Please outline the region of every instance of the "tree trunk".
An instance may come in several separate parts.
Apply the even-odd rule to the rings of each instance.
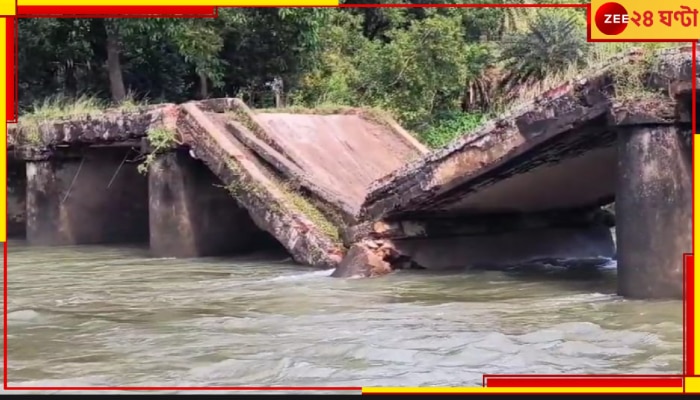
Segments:
[[[114,28],[105,23],[106,37],[107,66],[112,98],[115,103],[121,103],[126,97],[126,92],[122,74],[122,70],[120,60],[120,46],[118,34]]]
[[[64,90],[67,96],[68,97],[72,98],[76,96],[78,92],[78,85],[76,77],[76,71],[73,62],[65,62],[65,75]]]
[[[206,74],[202,72],[199,73],[200,83],[200,95],[202,99],[204,99],[208,98],[208,82]]]

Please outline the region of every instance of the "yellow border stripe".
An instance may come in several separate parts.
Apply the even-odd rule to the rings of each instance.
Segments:
[[[224,7],[229,6],[328,6],[338,6],[338,0],[198,0],[123,0],[109,0],[102,2],[95,0],[69,0],[61,1],[39,0],[17,0],[17,6],[220,6]]]
[[[16,15],[16,6],[15,1],[7,0],[0,0],[0,15],[5,16],[12,16]]]
[[[460,393],[683,393],[683,388],[678,387],[674,388],[662,387],[654,388],[630,387],[626,388],[618,387],[612,388],[600,387],[540,388],[529,387],[519,388],[460,387],[424,387],[420,388],[406,387],[363,387],[362,393],[372,394],[393,393],[399,393],[442,394],[449,393],[453,394]]]
[[[700,393],[700,378],[696,377],[687,377],[684,380],[685,393]]]
[[[7,123],[5,121],[0,129],[1,138],[0,141],[0,153],[3,159],[0,163],[0,186],[3,194],[0,197],[0,213],[3,217],[0,217],[0,242],[6,242],[7,238],[7,216],[6,211],[7,195]],[[0,110],[4,115],[6,107],[7,90],[6,73],[6,24],[13,22],[5,18],[0,18],[1,21],[0,26],[0,76],[2,76],[0,87],[0,93],[4,93],[5,95],[0,96]]]

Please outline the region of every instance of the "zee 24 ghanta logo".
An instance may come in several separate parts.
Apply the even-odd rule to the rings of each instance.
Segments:
[[[687,6],[680,6],[678,10],[662,10],[655,12],[649,10],[640,12],[634,11],[630,14],[623,5],[613,2],[609,2],[600,6],[596,12],[594,20],[597,29],[602,33],[606,35],[613,36],[618,35],[624,32],[630,22],[634,24],[638,27],[651,27],[656,23],[655,17],[658,13],[658,22],[669,27],[673,26],[674,22],[684,27],[697,27],[698,11]]]

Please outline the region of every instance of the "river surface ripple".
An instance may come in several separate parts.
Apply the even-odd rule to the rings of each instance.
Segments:
[[[238,258],[216,258],[189,260],[152,259],[144,249],[103,247],[30,248],[19,242],[10,242],[8,264],[8,325],[9,385],[14,386],[465,386],[481,385],[483,374],[682,373],[682,303],[678,301],[627,301],[614,296],[615,271],[610,262],[602,273],[586,279],[553,265],[519,270],[440,273],[399,273],[377,279],[354,280],[332,279],[327,272],[292,265],[285,256],[261,255]]]

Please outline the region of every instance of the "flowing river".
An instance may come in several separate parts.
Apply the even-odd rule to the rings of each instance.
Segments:
[[[8,261],[8,383],[12,386],[445,386],[481,386],[483,373],[562,373],[682,373],[682,303],[678,301],[627,301],[615,296],[615,272],[613,260],[587,269],[546,265],[502,271],[479,271],[446,273],[404,272],[376,279],[348,280],[329,278],[330,273],[293,265],[284,255],[267,254],[233,258],[183,260],[150,258],[143,248],[105,247],[29,248],[20,242],[10,242]]]

